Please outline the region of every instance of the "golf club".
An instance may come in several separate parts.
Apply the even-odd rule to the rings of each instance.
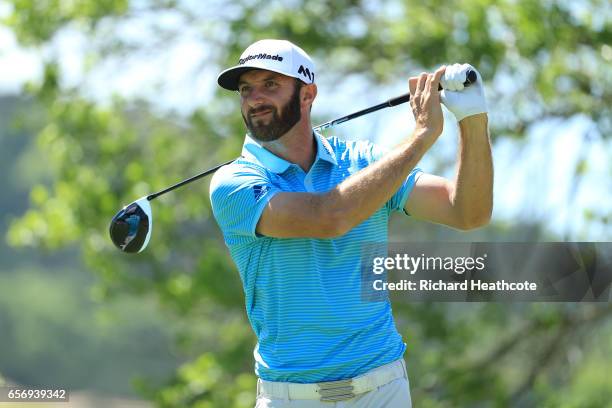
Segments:
[[[115,246],[125,253],[137,253],[143,251],[147,246],[151,236],[153,223],[152,210],[149,202],[162,195],[215,172],[220,168],[236,160],[232,159],[207,170],[160,191],[143,197],[126,206],[115,215],[111,221],[109,229],[110,236]],[[392,107],[408,102],[411,94],[407,93],[373,106],[313,127],[313,131],[321,131],[353,119],[385,108]],[[476,71],[468,70],[464,86],[468,86],[477,80]]]

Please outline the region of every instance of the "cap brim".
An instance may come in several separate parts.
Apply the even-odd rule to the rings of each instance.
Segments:
[[[282,71],[268,68],[267,67],[239,65],[225,70],[218,76],[217,81],[220,86],[228,90],[233,91],[238,91],[238,83],[241,75],[248,71],[255,70],[262,70],[279,73],[279,74],[299,79],[301,79]]]
[[[242,66],[236,66],[225,70],[218,75],[217,82],[221,87],[231,91],[238,91],[238,82],[241,75],[246,72],[255,69],[262,69],[255,67],[240,65]]]
[[[113,217],[110,226],[109,231],[111,239],[117,248],[124,252],[133,253],[140,252],[145,249],[149,242],[152,231],[152,213],[149,201],[144,197],[126,206]]]

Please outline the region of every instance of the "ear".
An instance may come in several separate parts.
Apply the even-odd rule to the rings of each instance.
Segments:
[[[300,101],[302,105],[311,106],[315,99],[317,95],[317,88],[316,84],[308,84],[301,87],[300,92]]]

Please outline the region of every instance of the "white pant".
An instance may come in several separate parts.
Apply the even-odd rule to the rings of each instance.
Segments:
[[[405,376],[402,378],[398,378],[371,391],[359,394],[350,399],[336,402],[323,402],[317,399],[301,399],[279,398],[271,398],[261,394],[257,396],[255,408],[358,408],[411,408],[411,399],[407,375],[404,369]]]

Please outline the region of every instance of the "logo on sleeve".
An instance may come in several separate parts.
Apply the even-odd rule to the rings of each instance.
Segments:
[[[298,74],[300,74],[306,77],[312,82],[314,82],[314,76],[315,76],[314,72],[310,72],[310,70],[302,65],[300,65],[298,72]]]
[[[260,200],[262,196],[266,195],[265,194],[268,190],[268,186],[264,185],[263,186],[257,185],[253,187],[254,197],[256,202]]]

